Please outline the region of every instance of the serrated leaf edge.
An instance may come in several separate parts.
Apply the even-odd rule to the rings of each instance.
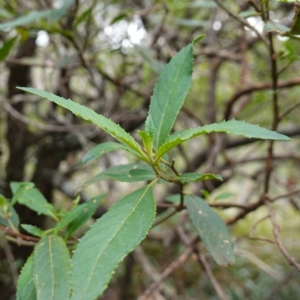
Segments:
[[[152,186],[148,184],[147,188],[143,194],[141,196],[139,200],[134,207],[131,212],[126,219],[119,228],[114,235],[110,240],[106,247],[103,250],[97,257],[97,260],[98,262],[101,256],[104,252],[112,240],[120,230],[125,222],[131,215],[134,211],[135,209],[140,203],[145,195]],[[114,270],[112,270],[110,279],[115,272],[115,269],[118,265],[127,255],[129,253],[136,248],[134,246],[132,249],[128,251],[128,253],[121,257],[117,263],[116,264]],[[140,240],[139,244],[146,238],[147,234],[149,231],[155,218],[155,214],[154,213],[153,220],[149,226],[147,231],[144,237]],[[109,280],[105,285],[102,292],[98,296],[98,297],[104,292],[107,287],[109,283]],[[90,286],[91,282],[90,282],[88,287],[85,289],[85,293],[87,291],[89,286]],[[91,227],[91,228],[97,224],[95,223],[89,227]],[[155,209],[155,201],[153,201],[154,207]],[[76,253],[77,249],[72,252],[75,253]],[[96,267],[97,263],[95,263],[95,267]],[[110,211],[113,207],[109,210]],[[94,269],[93,271],[95,271],[95,268]],[[89,277],[92,278],[92,276]],[[72,300],[72,296],[71,299]]]

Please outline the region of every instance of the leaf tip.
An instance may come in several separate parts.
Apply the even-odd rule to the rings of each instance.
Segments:
[[[203,39],[203,38],[207,35],[204,34],[200,35],[194,39],[192,43],[193,45]]]

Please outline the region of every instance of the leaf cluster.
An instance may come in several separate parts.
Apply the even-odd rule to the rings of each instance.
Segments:
[[[158,182],[179,184],[180,190],[180,201],[178,211],[186,208],[192,224],[207,250],[218,264],[225,265],[234,263],[234,253],[230,234],[222,219],[202,198],[185,193],[185,186],[192,182],[207,180],[223,180],[219,174],[180,173],[168,158],[169,150],[197,136],[214,132],[240,135],[251,138],[289,141],[287,136],[242,121],[234,120],[192,128],[170,134],[176,119],[192,83],[193,59],[193,49],[195,41],[184,48],[169,62],[159,77],[152,96],[144,131],[139,132],[142,141],[142,145],[116,123],[87,107],[47,92],[33,88],[19,88],[22,90],[47,99],[70,111],[74,114],[98,126],[117,141],[100,144],[85,155],[82,162],[86,163],[111,151],[121,149],[131,153],[141,162],[111,167],[85,183],[83,187],[100,180],[110,179],[123,182],[148,182],[145,186],[127,195],[120,200],[103,216],[96,221],[79,242],[73,237],[73,233],[91,217],[104,197],[104,195],[97,196],[82,204],[75,202],[71,210],[58,212],[31,183],[10,183],[14,195],[11,200],[1,197],[0,208],[0,224],[18,233],[19,221],[13,206],[17,203],[25,205],[39,214],[43,214],[53,219],[56,224],[53,228],[45,231],[28,224],[21,225],[28,233],[40,239],[34,247],[33,253],[26,263],[19,278],[17,296],[17,300],[28,299],[83,299],[90,300],[95,299],[104,292],[119,262],[145,238],[155,219],[156,204],[153,189]]]

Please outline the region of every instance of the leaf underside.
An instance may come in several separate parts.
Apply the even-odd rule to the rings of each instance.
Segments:
[[[234,254],[230,235],[226,226],[221,218],[200,198],[196,196],[192,195],[186,195],[185,198],[189,216],[195,229],[201,238],[207,250],[212,256],[217,263],[221,265],[226,265],[229,263],[234,263]]]
[[[80,241],[77,248],[74,252],[72,261],[73,294],[70,300],[90,300],[95,299],[102,294],[111,278],[114,271],[120,261],[144,239],[155,217],[155,203],[151,186],[146,186],[130,194],[125,197],[117,203],[102,217],[97,221]]]

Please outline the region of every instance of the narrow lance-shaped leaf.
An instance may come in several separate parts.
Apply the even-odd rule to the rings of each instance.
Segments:
[[[50,21],[54,22],[54,21],[58,20],[68,11],[69,7],[73,4],[74,0],[66,0],[61,3],[63,3],[61,7],[58,9],[53,9],[50,16]]]
[[[147,132],[143,131],[138,131],[138,133],[142,139],[144,147],[148,154],[149,155],[152,157],[153,149],[153,134],[148,134]]]
[[[180,19],[176,18],[172,21],[176,24],[189,27],[204,27],[207,23],[207,21],[195,19]]]
[[[1,224],[14,230],[18,230],[19,223],[19,219],[18,215],[15,210],[10,201],[0,194],[0,224]]]
[[[144,159],[143,152],[140,147],[138,143],[133,139],[131,135],[118,125],[111,120],[106,118],[102,115],[97,114],[96,112],[89,108],[75,102],[63,98],[47,92],[33,88],[19,88],[20,89],[30,93],[40,96],[49,100],[69,110],[79,117],[84,119],[93,123],[108,133],[113,137],[122,143],[128,146],[139,154],[141,159]]]
[[[134,153],[133,150],[129,147],[125,145],[119,143],[113,142],[104,142],[106,143],[102,143],[92,149],[86,153],[82,160],[82,162],[83,164],[88,162],[96,158],[99,158],[105,154],[109,152],[114,151],[120,149],[122,149],[132,153],[133,151],[133,154],[138,155],[135,151]]]
[[[50,15],[51,14],[53,10],[51,9],[47,9],[49,10],[37,11],[33,11],[29,13],[28,14],[17,18],[11,21],[9,21],[5,23],[0,24],[0,30],[5,30],[19,26],[24,26],[29,24],[35,21]]]
[[[6,41],[5,42],[1,48],[0,51],[0,62],[4,60],[9,54],[12,48],[15,43],[15,42],[17,39],[17,37],[14,37]]]
[[[66,239],[86,222],[90,219],[95,212],[98,207],[105,196],[105,194],[102,194],[92,198],[86,202],[75,207],[70,210],[57,224],[55,228],[55,233],[58,233],[63,227],[68,226],[66,232]]]
[[[151,68],[155,73],[159,74],[163,71],[164,67],[165,67],[163,63],[158,60],[154,59],[155,53],[153,54],[151,50],[147,48],[143,47],[139,45],[135,45],[135,50],[139,53],[146,63],[148,63]]]
[[[36,226],[28,224],[21,224],[21,227],[29,233],[33,235],[38,237],[42,237],[44,235],[44,231],[39,228]]]
[[[12,182],[11,186],[13,193],[13,198],[11,200],[11,204],[14,205],[24,192],[26,190],[30,189],[34,187],[34,183],[28,182],[24,182],[19,184],[17,189],[15,191],[14,185]]]
[[[189,44],[179,52],[171,60],[166,66],[161,74],[155,87],[151,99],[148,118],[146,122],[148,124],[150,123],[148,119],[152,119],[152,125],[154,128],[154,149],[156,149],[164,143],[168,136],[172,128],[179,111],[184,101],[190,87],[192,80],[193,56],[193,44]],[[148,130],[149,126],[147,126],[146,131]],[[150,131],[146,133],[150,135]]]
[[[34,274],[34,278],[37,294],[37,300],[43,300],[47,299],[56,300],[69,299],[71,290],[70,275],[70,259],[67,247],[61,237],[53,235],[49,236],[45,236],[35,247],[34,254],[34,266],[33,270]]]
[[[149,165],[141,164],[128,164],[126,165],[121,165],[112,167],[104,171],[102,174],[105,175],[106,179],[111,179],[122,182],[137,182],[142,181],[153,180],[156,176],[155,172],[153,170]]]
[[[103,216],[97,221],[80,241],[72,259],[72,271],[73,293],[71,300],[90,300],[95,299],[103,293],[118,263],[144,239],[155,217],[155,203],[151,186],[146,186],[128,195],[117,203]]]
[[[213,132],[223,132],[229,134],[241,135],[250,138],[277,140],[290,141],[290,138],[282,134],[269,130],[260,127],[256,125],[249,124],[243,121],[238,121],[233,119],[229,121],[224,121],[220,123],[216,123],[198,127],[175,133],[169,137],[165,143],[158,149],[156,159],[158,160],[162,155],[183,142],[200,135]]]
[[[294,7],[294,11],[295,13],[292,25],[289,34],[293,34],[298,35],[300,34],[300,3],[297,4],[299,5],[295,4]]]
[[[196,173],[192,172],[194,173],[185,173],[179,176],[178,177],[181,183],[185,183],[201,181],[206,180],[221,180],[222,182],[222,178],[221,176],[217,174],[212,174],[208,173],[202,174]]]
[[[114,180],[122,182],[135,182],[153,180],[156,176],[155,172],[153,170],[149,165],[138,163],[130,163],[130,164],[114,166],[110,168],[107,169],[86,182],[84,184],[82,188],[85,188],[91,184],[98,182],[101,180],[113,179]],[[131,172],[135,170],[144,170],[144,172],[138,172],[140,173]],[[141,178],[141,174],[143,173],[146,177]]]
[[[217,263],[221,265],[226,265],[229,263],[234,263],[234,254],[230,235],[228,231],[226,226],[221,218],[200,198],[196,196],[192,195],[186,195],[185,198],[189,216],[191,220],[194,227],[201,238],[205,246],[208,251],[212,256]]]
[[[35,211],[39,214],[44,214],[49,216],[57,220],[56,212],[54,208],[45,198],[42,194],[37,188],[33,187],[31,183],[25,183],[11,182],[10,186],[13,192],[13,193],[17,193],[19,188],[22,192],[19,196],[17,200],[20,204],[24,205]],[[22,185],[25,185],[25,188],[22,187]]]
[[[286,36],[290,36],[292,37],[296,35],[297,37],[300,33],[300,4],[293,0],[294,1],[279,1],[282,2],[294,2],[294,16],[292,24],[290,28],[280,23],[273,21],[268,21],[263,28],[264,32],[276,32],[281,35]]]
[[[18,300],[36,300],[37,298],[36,294],[36,290],[33,278],[33,272],[34,258],[32,254],[27,260],[25,264],[22,269],[22,270],[18,279],[17,289],[16,298]]]

